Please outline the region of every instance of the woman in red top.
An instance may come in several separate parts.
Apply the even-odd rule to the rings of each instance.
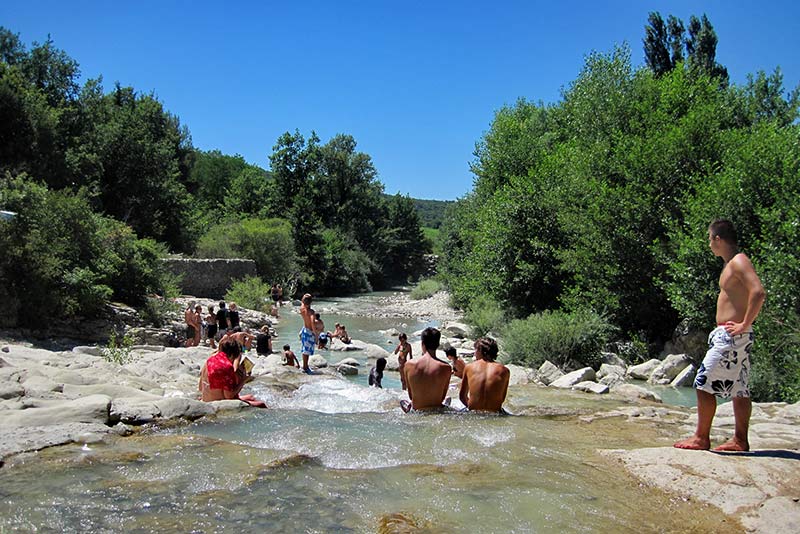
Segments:
[[[240,355],[241,351],[238,343],[232,339],[226,339],[220,345],[220,351],[209,358],[202,369],[199,386],[204,402],[228,399],[237,399],[246,402],[252,406],[267,407],[264,403],[251,395],[240,396],[239,393],[246,382],[252,379],[240,365],[241,361]]]

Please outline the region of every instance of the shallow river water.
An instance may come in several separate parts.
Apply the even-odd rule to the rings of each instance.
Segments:
[[[272,409],[247,411],[169,428],[158,428],[107,443],[65,446],[17,457],[0,471],[0,532],[446,532],[729,532],[737,529],[718,512],[643,487],[597,449],[667,446],[673,436],[654,425],[628,423],[618,418],[582,422],[579,416],[618,407],[623,401],[529,386],[516,387],[508,401],[517,416],[404,414],[398,409],[399,382],[389,376],[386,390],[365,388],[364,378],[311,381],[288,396],[266,395]],[[343,302],[330,304],[325,320],[345,322],[354,337],[384,345],[393,338],[375,332],[393,327],[412,332],[429,323],[412,319],[370,319],[332,313]],[[298,320],[285,308],[278,342],[293,344]]]

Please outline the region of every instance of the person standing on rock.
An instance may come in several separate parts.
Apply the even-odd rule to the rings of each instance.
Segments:
[[[194,333],[193,346],[199,346],[202,338],[203,322],[202,311],[202,307],[199,303],[195,307],[193,316],[194,326]]]
[[[188,303],[185,312],[185,322],[187,326],[186,331],[186,338],[185,347],[194,347],[197,327],[195,319],[195,304],[193,301]]]
[[[408,359],[412,359],[412,347],[407,340],[407,333],[401,332],[398,337],[399,342],[393,353],[398,356],[398,370],[400,374],[402,390],[407,390],[407,385],[405,377],[405,366]]]
[[[463,375],[459,395],[461,402],[471,411],[480,411],[498,413],[504,413],[502,407],[506,397],[510,378],[510,372],[508,368],[495,361],[498,354],[498,346],[495,340],[488,337],[478,339],[475,343],[475,360],[464,367]]]
[[[450,365],[436,358],[435,354],[440,342],[441,334],[437,329],[430,327],[422,332],[421,339],[423,355],[419,359],[408,361],[405,365],[405,377],[408,388],[408,392],[411,403],[405,400],[401,401],[401,408],[406,412],[411,410],[420,411],[440,410],[445,408],[444,403],[447,392],[452,371]]]
[[[280,291],[277,284],[273,283],[271,290],[271,297],[274,303],[275,311],[274,315],[277,319],[279,316],[279,310],[280,302],[281,298]]]
[[[219,309],[216,314],[217,326],[218,326],[217,333],[218,339],[222,340],[222,338],[227,332],[231,327],[227,309],[226,308],[226,303],[223,301],[219,301]]]
[[[314,332],[314,325],[315,315],[314,310],[311,308],[312,296],[307,293],[302,296],[301,303],[300,312],[304,325],[300,332],[301,350],[303,362],[303,371],[307,373],[311,373],[308,362],[311,355],[313,355],[316,342],[316,336]]]
[[[751,412],[751,402],[748,381],[750,369],[750,356],[754,338],[752,326],[761,309],[766,297],[765,291],[749,258],[738,250],[737,236],[733,224],[726,220],[717,220],[710,225],[708,231],[709,246],[713,254],[725,260],[719,280],[720,291],[718,297],[716,311],[716,327],[709,336],[709,348],[700,366],[694,383],[697,395],[698,420],[695,433],[691,438],[674,443],[675,448],[705,450],[710,449],[710,432],[717,405],[715,396],[726,398],[733,397],[733,407],[735,422],[735,436],[713,450],[718,451],[749,451],[748,431]]]
[[[216,315],[214,309],[214,305],[208,305],[208,315],[206,316],[207,328],[207,338],[209,342],[212,349],[216,349],[215,339],[217,331],[217,322]]]

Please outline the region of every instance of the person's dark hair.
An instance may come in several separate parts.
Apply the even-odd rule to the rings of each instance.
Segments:
[[[232,332],[237,333],[241,332],[243,331],[241,326],[237,326],[232,329]]]
[[[434,352],[439,346],[441,337],[441,333],[437,328],[429,327],[422,331],[421,337],[421,341],[423,346],[429,351]]]
[[[220,309],[224,309],[226,306],[225,302],[224,301],[220,301],[219,303],[219,307]]]
[[[405,333],[400,333],[398,337],[400,341],[407,341],[407,334]]]
[[[448,346],[444,351],[446,356],[449,357],[457,357],[457,352],[455,348],[451,346]]]
[[[283,350],[287,351],[290,350],[290,345],[287,344],[283,346]]]
[[[215,306],[213,304],[208,306],[209,312],[209,313],[213,313],[214,312],[214,308]]]
[[[315,313],[315,318],[319,320],[320,319],[321,319],[320,315],[319,313]]]
[[[499,351],[497,343],[495,340],[489,337],[485,337],[478,339],[475,343],[475,348],[477,352],[479,350],[484,360],[492,362],[496,359]]]
[[[312,302],[312,295],[308,293],[305,293],[301,299],[301,302],[307,306]]]
[[[381,357],[377,359],[376,364],[376,368],[377,370],[382,372],[385,368],[386,367],[387,361],[384,357]]]
[[[717,219],[709,225],[709,230],[713,238],[717,236],[721,239],[729,243],[734,245],[738,244],[737,235],[734,225],[731,221],[724,219]]]
[[[237,357],[240,355],[241,351],[239,344],[235,340],[231,339],[225,339],[220,345],[220,350],[224,353],[229,357]]]

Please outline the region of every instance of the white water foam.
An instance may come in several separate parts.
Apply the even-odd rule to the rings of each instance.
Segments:
[[[388,412],[397,407],[400,399],[405,397],[403,393],[393,390],[368,387],[346,380],[330,379],[332,380],[322,380],[304,384],[288,397],[284,397],[272,394],[266,391],[258,392],[256,396],[264,399],[270,407],[286,409],[305,409],[327,414],[376,412],[381,413]]]

